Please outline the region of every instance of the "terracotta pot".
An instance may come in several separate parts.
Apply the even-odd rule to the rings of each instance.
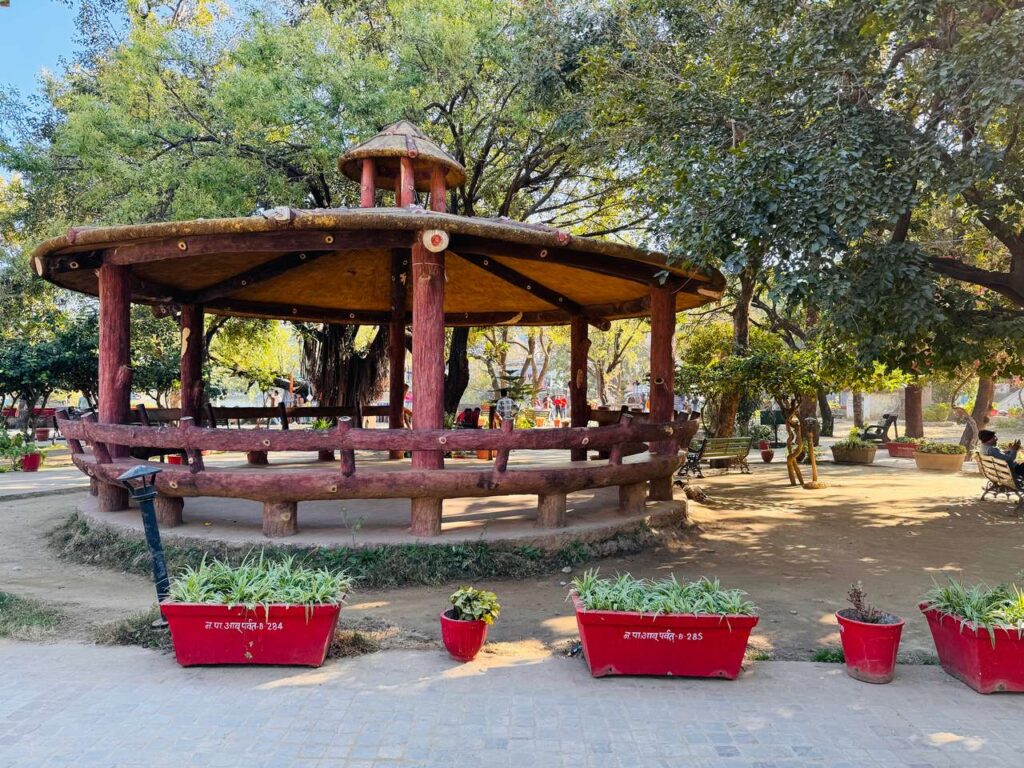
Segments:
[[[764,463],[771,463],[774,457],[774,450],[770,449],[761,449],[760,452],[761,457]]]
[[[476,455],[477,459],[482,460],[488,460],[492,459],[492,452],[489,450],[477,450]]]
[[[834,462],[838,464],[872,464],[877,450],[874,446],[870,446],[862,448],[841,448],[834,445],[831,449],[833,456]]]
[[[51,430],[48,428],[35,428],[35,441],[40,442],[48,441],[50,438],[50,434]]]
[[[869,683],[888,683],[893,679],[904,620],[900,618],[896,623],[876,624],[862,622],[850,617],[854,609],[845,609],[836,613],[847,672],[852,678]]]
[[[918,469],[928,471],[936,471],[950,473],[958,472],[962,470],[966,455],[964,454],[943,454],[923,453],[918,451],[913,455]]]
[[[761,440],[758,444],[759,450],[763,451],[768,450],[771,448],[770,442],[766,440]]]
[[[451,608],[440,615],[441,630],[443,643],[449,654],[458,661],[467,662],[473,660],[486,640],[487,630],[487,624],[483,621],[461,620],[454,619],[449,616]]]

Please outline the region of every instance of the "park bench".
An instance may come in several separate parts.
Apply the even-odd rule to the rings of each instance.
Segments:
[[[891,442],[888,433],[890,428],[894,428],[894,436],[899,437],[896,424],[897,420],[896,414],[883,414],[882,419],[876,424],[870,425],[863,430],[860,435],[861,439],[869,441],[884,443]]]
[[[751,473],[747,460],[753,439],[749,437],[717,438],[705,438],[699,442],[695,441],[691,444],[684,463],[677,473],[677,477],[684,478],[694,474],[702,478],[704,477],[701,467],[702,462],[722,461],[726,470],[737,465],[743,473]]]
[[[982,474],[987,482],[980,499],[984,500],[990,492],[995,496],[1005,494],[1009,500],[1011,494],[1016,495],[1018,505],[1024,503],[1024,490],[1014,475],[1006,461],[992,456],[983,455],[979,451],[975,456],[975,460]]]

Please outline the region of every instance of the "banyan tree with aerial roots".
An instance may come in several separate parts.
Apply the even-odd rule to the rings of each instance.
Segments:
[[[671,477],[678,464],[678,448],[692,438],[697,422],[674,417],[673,346],[676,313],[719,298],[725,285],[721,274],[670,261],[662,254],[527,223],[447,214],[446,191],[465,182],[465,169],[412,124],[402,121],[349,150],[338,160],[341,172],[361,185],[360,208],[299,210],[276,209],[251,217],[74,229],[37,247],[31,258],[36,273],[55,284],[100,298],[99,409],[76,420],[63,413],[58,420],[77,466],[91,477],[100,512],[127,509],[129,497],[115,479],[129,466],[161,455],[181,453],[188,463],[158,465],[159,512],[165,526],[181,522],[184,498],[207,496],[262,501],[264,535],[281,536],[297,532],[299,502],[329,499],[410,499],[410,532],[421,537],[441,534],[445,498],[537,494],[537,525],[556,528],[565,524],[566,493],[617,485],[622,509],[642,512],[646,499],[671,499]],[[201,370],[204,314],[387,326],[389,404],[381,408],[281,408],[281,427],[297,417],[324,415],[337,419],[336,427],[325,431],[272,428],[229,429],[218,426],[234,409],[205,408]],[[443,417],[445,327],[498,325],[571,325],[570,428],[546,429],[444,430]],[[650,315],[650,412],[609,419],[590,410],[587,400],[588,327],[607,328],[611,320]],[[181,408],[156,420],[131,407],[130,303],[148,304],[181,318]],[[412,429],[403,426],[406,336],[411,325]],[[206,467],[202,453],[206,451],[245,451],[250,463],[232,467]],[[446,451],[493,451],[493,462],[445,467]],[[316,452],[317,458],[276,472],[268,458],[283,452]],[[511,451],[563,452],[562,462],[508,463]],[[388,429],[363,429],[361,416],[386,416]],[[395,194],[392,207],[376,207],[381,190]]]

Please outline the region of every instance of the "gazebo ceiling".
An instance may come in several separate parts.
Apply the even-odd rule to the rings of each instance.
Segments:
[[[559,230],[504,220],[469,218],[411,208],[297,210],[277,209],[265,216],[72,230],[39,246],[31,256],[37,273],[62,287],[93,295],[98,293],[97,269],[104,261],[131,267],[133,301],[156,305],[203,304],[210,313],[348,323],[386,323],[393,315],[392,297],[404,295],[403,315],[411,316],[411,290],[403,290],[408,279],[410,247],[425,229],[447,233],[444,306],[447,325],[561,324],[580,313],[599,326],[609,320],[649,314],[650,285],[663,283],[675,289],[677,311],[699,306],[720,297],[725,279],[716,271],[703,271],[685,264],[668,264],[662,254],[600,240],[573,237]]]

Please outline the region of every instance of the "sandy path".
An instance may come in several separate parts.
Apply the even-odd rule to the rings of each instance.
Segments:
[[[918,472],[908,468],[822,466],[822,477],[831,487],[817,491],[790,488],[782,464],[754,465],[754,475],[714,475],[699,483],[710,496],[708,504],[690,503],[690,514],[701,530],[645,554],[596,562],[606,574],[627,570],[638,576],[657,576],[675,572],[679,577],[716,576],[726,585],[745,589],[762,609],[762,622],[755,632],[755,644],[781,658],[804,658],[822,642],[837,642],[831,613],[842,605],[849,583],[862,578],[871,597],[882,607],[907,617],[903,650],[930,652],[931,642],[915,604],[934,579],[948,573],[994,581],[1010,578],[1024,566],[1024,523],[1006,501],[978,501],[981,479],[976,475],[937,475]],[[89,627],[152,605],[152,585],[142,577],[58,561],[46,546],[45,534],[73,509],[77,495],[0,503],[0,589],[65,605],[78,636],[87,637]],[[536,580],[488,582],[503,604],[503,615],[490,634],[494,641],[538,640],[554,644],[576,636],[575,622],[565,602],[567,574],[557,573]],[[437,618],[452,587],[414,587],[396,590],[357,592],[345,612],[347,618],[373,617],[436,637]]]

